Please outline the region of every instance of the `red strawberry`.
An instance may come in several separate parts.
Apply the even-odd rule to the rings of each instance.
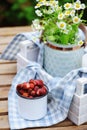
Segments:
[[[39,88],[38,86],[35,86],[34,89],[35,93]]]
[[[47,89],[44,85],[41,89],[42,90],[42,94],[45,95],[47,93]]]
[[[34,79],[32,79],[28,82],[33,84],[36,85],[36,83]]]
[[[30,86],[31,85],[27,82],[25,82],[21,85],[23,85],[23,89],[26,90],[28,90]]]
[[[24,91],[22,89],[18,91],[19,93],[19,94],[23,95]]]
[[[30,87],[28,90],[28,94],[31,94],[32,89]]]
[[[41,88],[39,88],[36,93],[38,95],[36,96],[41,96],[42,95],[42,91]]]
[[[26,92],[25,91],[22,95],[22,96],[27,97],[28,97],[28,93]]]
[[[33,96],[29,96],[29,98],[33,98]]]
[[[31,89],[34,89],[34,84],[33,83],[29,83]]]
[[[22,87],[22,85],[20,84],[18,84],[16,89],[18,90],[16,91],[20,91]]]
[[[31,91],[31,96],[35,96],[36,94],[34,90]]]
[[[36,84],[37,85],[41,87],[43,86],[43,81],[38,79],[35,80]]]

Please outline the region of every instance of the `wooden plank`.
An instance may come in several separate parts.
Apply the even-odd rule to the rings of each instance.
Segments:
[[[16,60],[6,60],[0,59],[0,64],[5,64],[12,63],[16,63]]]
[[[11,42],[14,36],[1,36],[0,39],[0,48],[1,46],[2,45],[6,45]]]
[[[0,116],[0,127],[1,129],[6,128],[8,128],[9,129],[8,116],[6,115],[2,116]],[[54,125],[50,127],[46,128],[40,128],[42,127],[38,128],[34,128],[31,130],[36,129],[34,130],[40,130],[38,129],[43,130],[50,130],[48,129],[53,130],[55,128],[59,128],[62,127],[67,128],[69,126],[67,125],[68,126],[64,126],[64,125],[66,121],[66,125],[67,123],[66,119],[64,122],[63,120],[61,127],[59,122],[59,124],[57,124],[57,127]],[[23,129],[26,130],[30,130],[32,129],[30,128],[28,129]],[[4,126],[3,123],[7,124]],[[70,122],[70,121],[69,120],[69,122]],[[58,127],[58,125],[59,125],[59,126]],[[58,130],[59,130],[60,129],[58,129]],[[69,129],[67,129],[67,130],[68,130]]]
[[[16,63],[10,63],[12,64],[8,63],[10,64],[0,64],[0,75],[3,74],[15,74],[17,71],[17,67]]]
[[[9,129],[9,125],[8,116],[7,115],[3,115],[5,116],[0,116],[0,130],[11,130]]]
[[[0,115],[7,114],[8,112],[8,104],[7,100],[2,100],[4,101],[0,101]]]
[[[10,36],[15,35],[19,33],[32,31],[31,27],[29,26],[22,26],[20,27],[9,27],[5,28],[7,27],[3,28],[0,28],[0,36]]]
[[[5,85],[11,85],[13,79],[15,75],[13,74],[9,75],[0,75],[0,86]]]
[[[87,130],[87,125],[83,125],[81,126],[77,127],[79,126],[70,126],[64,127],[66,126],[60,127],[55,127],[53,128],[54,127],[42,128],[39,130],[74,130],[74,129],[77,130]],[[30,128],[28,129],[23,129],[26,130],[34,130]],[[38,130],[40,129],[38,127],[37,129],[35,127],[35,130]]]
[[[8,93],[10,89],[11,85],[6,86],[0,87],[0,100],[4,100],[8,99]]]
[[[22,130],[74,130],[75,129],[75,130],[87,130],[87,125],[82,125],[78,127],[79,126],[73,125],[73,126],[61,126],[61,127],[56,127],[54,126],[54,127],[44,127],[44,128],[41,128],[41,127],[40,128],[25,128],[25,129],[22,129]],[[10,128],[9,128],[10,126],[9,127],[8,116],[7,115],[4,115],[4,116],[0,116],[0,130],[10,130]],[[64,123],[65,121],[63,122]],[[60,123],[59,123],[60,124]],[[20,129],[21,130],[21,129]]]
[[[0,55],[2,53],[7,46],[8,45],[0,45]]]

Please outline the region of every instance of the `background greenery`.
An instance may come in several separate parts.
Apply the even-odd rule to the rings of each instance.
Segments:
[[[16,26],[29,25],[33,22],[31,21],[36,18],[35,12],[34,11],[34,7],[36,4],[36,0],[2,0],[4,1],[0,1],[0,26]],[[59,0],[60,5],[61,5],[67,2],[71,2],[73,0]],[[87,20],[87,8],[86,8],[84,12],[83,18],[86,20]],[[86,4],[87,7],[87,1],[87,0],[80,0]]]

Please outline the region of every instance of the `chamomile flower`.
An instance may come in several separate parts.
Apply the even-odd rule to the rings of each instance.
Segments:
[[[40,16],[41,18],[42,14],[40,10],[37,10],[34,12],[38,15],[36,16]]]
[[[77,24],[81,21],[79,17],[78,16],[74,16],[73,19],[73,23]]]
[[[66,16],[69,16],[70,14],[70,10],[66,10],[65,13]]]
[[[35,7],[35,9],[42,7],[41,6],[40,2],[39,4],[38,2]]]
[[[50,0],[49,4],[50,2],[50,6],[52,6],[54,8],[58,6],[58,1],[56,1]]]
[[[71,3],[67,3],[63,5],[65,6],[64,7],[66,10],[72,8],[72,4]]]
[[[41,2],[46,2],[46,0],[38,0]]]
[[[83,45],[84,42],[81,40],[77,43],[80,45]]]
[[[81,4],[81,9],[85,9],[85,4]]]
[[[39,19],[36,19],[32,21],[33,25],[32,23],[32,29],[35,30],[41,30],[41,27]]]
[[[40,23],[39,19],[36,19],[32,21],[33,25],[39,24]]]
[[[54,10],[53,8],[49,8],[49,10],[45,9],[43,9],[43,13],[47,14],[51,14],[55,11]]]
[[[69,31],[66,29],[65,30],[64,28],[63,33],[68,34]]]
[[[58,16],[58,19],[61,20],[64,18],[64,14],[62,13],[61,12]]]
[[[75,10],[80,10],[81,8],[81,2],[79,0],[75,2],[74,5]]]
[[[70,13],[70,14],[72,17],[75,16],[75,10],[72,10]]]
[[[66,23],[62,21],[63,22],[58,22],[56,23],[58,27],[58,28],[62,29],[66,29]]]

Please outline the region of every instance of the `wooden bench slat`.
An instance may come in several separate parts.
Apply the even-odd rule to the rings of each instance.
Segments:
[[[41,127],[40,128],[25,128],[25,129],[22,129],[22,130],[74,130],[75,129],[75,130],[87,130],[87,125],[82,125],[78,127],[79,126],[73,125],[73,126],[61,126],[61,127],[44,127],[44,128],[41,128]],[[4,116],[0,116],[0,130],[10,130],[10,128],[9,128],[10,126],[9,126],[8,116],[7,115],[4,115]],[[66,122],[66,123],[68,123]],[[64,122],[63,122],[64,123]],[[21,129],[20,130],[21,130]]]
[[[4,100],[8,98],[8,93],[10,89],[11,85],[8,86],[0,87],[0,100]]]
[[[4,101],[0,101],[0,115],[8,113],[8,104],[7,100],[2,100]]]
[[[9,75],[0,75],[0,86],[5,85],[11,85],[13,79],[15,75],[13,74]]]
[[[2,54],[5,49],[7,45],[0,45],[0,54]]]
[[[17,72],[17,67],[16,63],[11,63],[13,64],[0,64],[0,75],[3,74],[13,74]]]
[[[40,130],[75,130],[73,129],[78,130],[87,130],[87,125],[85,125],[81,126],[77,127],[79,126],[70,126],[64,127],[66,126],[60,127],[56,127],[52,128],[54,127],[45,128],[41,128]],[[23,129],[26,130],[34,130],[32,129],[28,128],[30,129]],[[39,130],[38,128],[36,129],[35,127],[35,130]]]
[[[15,35],[19,33],[32,31],[31,27],[29,26],[22,26],[20,27],[9,27],[5,28],[7,27],[3,28],[0,28],[0,36],[10,36]]]
[[[6,115],[2,116],[0,116],[0,130],[10,130],[9,125],[8,116]]]
[[[3,45],[6,45],[11,42],[14,37],[15,36],[6,36],[8,37],[4,36],[1,36],[0,39],[0,48],[2,44]]]
[[[6,60],[0,59],[0,64],[6,64],[11,63],[9,64],[13,63],[16,63],[16,60]]]

